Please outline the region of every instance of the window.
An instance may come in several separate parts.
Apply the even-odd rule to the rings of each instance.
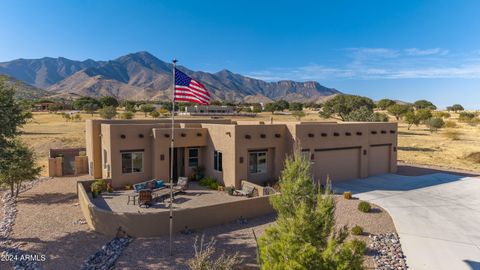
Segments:
[[[192,168],[197,168],[199,165],[199,149],[197,148],[189,148],[188,151],[189,156],[188,159],[188,166]]]
[[[219,171],[223,171],[222,162],[222,152],[218,151],[214,151],[214,170]]]
[[[122,173],[126,173],[143,172],[143,151],[134,151],[128,152],[126,151],[121,153],[122,159]]]
[[[266,173],[267,171],[267,152],[261,151],[263,152],[250,152],[249,155],[249,172],[252,173]]]

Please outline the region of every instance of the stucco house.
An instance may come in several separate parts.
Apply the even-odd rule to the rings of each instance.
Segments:
[[[196,167],[201,166],[205,167],[205,175],[215,178],[226,186],[240,187],[242,180],[260,184],[277,179],[282,171],[285,157],[293,152],[295,144],[299,144],[302,152],[311,161],[313,177],[317,180],[324,182],[328,174],[333,182],[364,177],[379,174],[397,172],[397,123],[345,123],[323,122],[291,122],[267,124],[253,121],[238,122],[224,119],[212,119],[208,120],[190,119],[176,121],[175,125],[174,178],[191,175]],[[97,178],[111,179],[113,187],[119,187],[151,179],[161,179],[168,180],[170,176],[170,165],[171,121],[165,120],[86,120],[86,145],[90,174]]]

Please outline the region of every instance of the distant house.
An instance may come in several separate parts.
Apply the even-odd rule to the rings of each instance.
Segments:
[[[233,107],[232,106],[228,106],[208,105],[196,105],[194,106],[187,106],[186,105],[184,113],[208,114],[233,114],[235,111]]]
[[[32,105],[33,108],[31,109],[34,111],[48,111],[49,107],[53,106],[57,106],[61,109],[59,110],[70,110],[72,109],[72,105],[67,103],[55,102],[48,102],[45,101],[41,102],[37,102]]]

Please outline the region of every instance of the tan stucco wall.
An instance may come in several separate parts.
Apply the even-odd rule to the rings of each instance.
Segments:
[[[149,237],[165,235],[169,233],[169,212],[141,213],[125,213],[113,212],[101,209],[95,206],[91,201],[84,187],[88,182],[77,182],[79,204],[83,214],[90,228],[100,233],[113,236],[116,234],[118,228],[121,227],[129,235],[136,237]],[[268,196],[262,196],[238,201],[219,204],[201,207],[175,210],[173,214],[173,232],[178,233],[186,228],[193,229],[200,229],[217,225],[225,224],[236,220],[240,218],[251,218],[273,213],[273,209],[270,204]]]
[[[300,148],[308,152],[308,156],[312,158],[312,174],[319,180],[324,181],[327,175],[331,175],[332,181],[367,177],[373,173],[396,172],[397,152],[397,123],[343,123],[321,122],[263,124],[256,122],[237,124],[224,120],[207,121],[203,120],[179,120],[175,126],[175,148],[185,147],[185,171],[183,176],[190,176],[193,172],[188,166],[188,147],[198,147],[200,151],[200,164],[204,166],[206,175],[215,178],[226,186],[233,185],[239,189],[242,179],[261,185],[266,181],[277,179],[283,169],[285,157],[293,152],[294,145],[299,144]],[[169,176],[170,137],[164,137],[171,134],[171,122],[167,121],[121,120],[91,120],[87,125],[87,151],[90,161],[94,160],[95,176],[100,170],[100,177],[111,178],[115,188],[154,178],[168,180]],[[121,150],[144,150],[144,172],[124,174],[121,171]],[[249,160],[249,151],[266,150],[268,154],[268,173],[252,174],[248,171]],[[223,172],[215,171],[213,167],[213,156],[215,150],[223,152]],[[111,168],[111,174],[102,168],[103,149],[107,150],[107,161]],[[138,134],[143,134],[144,138],[139,138]],[[119,138],[123,134],[125,139]],[[385,156],[389,157],[387,162]]]

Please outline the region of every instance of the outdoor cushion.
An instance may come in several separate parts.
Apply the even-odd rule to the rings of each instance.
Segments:
[[[155,186],[156,189],[166,186],[165,185],[163,180],[155,180],[156,185]]]
[[[147,187],[146,183],[137,183],[139,184],[134,184],[134,188],[136,192],[139,192],[140,190],[147,189]]]
[[[156,188],[156,182],[154,180],[146,182],[146,184],[148,188],[149,189],[151,190]]]

